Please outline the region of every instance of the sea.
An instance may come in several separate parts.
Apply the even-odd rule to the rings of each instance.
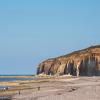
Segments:
[[[30,80],[36,80],[36,78],[32,75],[0,75],[0,82],[9,82],[18,81],[23,80],[21,81]],[[0,96],[0,100],[10,100],[12,99],[8,99],[11,97],[5,96]],[[3,89],[8,87],[9,88],[15,88],[12,86],[7,87],[9,86],[0,86],[0,90],[5,90]],[[23,78],[23,76],[24,76],[24,77]],[[28,78],[28,76],[29,76],[29,77]],[[31,76],[31,77],[30,78],[30,76]]]
[[[32,75],[0,75],[0,82],[5,82],[16,81],[20,80],[24,81],[25,80],[31,80],[35,79],[33,75],[33,77],[28,77],[28,79],[27,76],[30,76]],[[22,77],[20,77],[18,76],[22,76]],[[23,77],[24,76],[26,76],[26,77]]]
[[[36,78],[33,75],[32,77],[27,77],[27,76],[31,76],[31,75],[0,75],[0,82],[13,82],[13,81],[20,81],[20,80],[25,81],[25,80],[35,80]],[[7,86],[0,86],[0,90]],[[19,77],[19,76],[22,76],[22,77]],[[24,76],[24,77],[23,76]],[[26,76],[26,77],[25,77]]]

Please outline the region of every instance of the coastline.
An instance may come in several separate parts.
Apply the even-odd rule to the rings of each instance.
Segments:
[[[35,100],[33,99],[38,100],[73,100],[72,98],[74,98],[74,100],[89,100],[92,98],[95,98],[91,100],[98,100],[99,97],[100,99],[100,76],[96,77],[36,77],[39,79],[35,80],[18,81],[10,82],[5,82],[5,84],[13,87],[14,85],[14,88],[9,88],[8,90],[4,91],[0,91],[0,97],[9,97],[13,98],[10,100]],[[85,96],[84,98],[83,94],[84,92]],[[39,86],[40,88],[40,89],[38,88]],[[2,84],[4,84],[3,82]]]
[[[0,75],[0,78],[30,78],[34,77],[34,75]]]

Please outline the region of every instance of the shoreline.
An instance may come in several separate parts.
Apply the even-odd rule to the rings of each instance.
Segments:
[[[0,75],[0,78],[31,78],[35,76],[32,75]]]
[[[100,90],[99,90],[100,89],[100,76],[99,77],[49,77],[48,79],[47,77],[43,77],[41,78],[39,77],[39,79],[38,80],[28,80],[28,81],[14,81],[14,82],[7,82],[5,83],[6,85],[14,86],[14,88],[10,88],[7,90],[6,91],[0,91],[0,97],[8,97],[8,96],[12,98],[11,100],[24,100],[24,98],[27,98],[25,100],[31,100],[32,99],[34,100],[34,98],[39,98],[39,100],[41,100],[40,97],[45,99],[43,99],[42,100],[52,100],[50,99],[52,95],[54,99],[53,100],[55,100],[55,96],[56,96],[57,100],[61,100],[61,99],[59,99],[59,96],[62,96],[63,99],[62,100],[72,100],[72,99],[65,99],[64,96],[68,96],[69,98],[71,98],[72,93],[75,93],[75,95],[79,94],[78,96],[75,97],[80,98],[80,99],[75,99],[75,100],[80,100],[81,98],[80,97],[82,96],[83,93],[83,91],[94,92],[94,89],[96,89],[97,92],[96,91],[97,95],[100,95],[99,93],[100,93]],[[40,87],[40,89],[38,90],[38,87]],[[85,99],[85,100],[89,100],[89,99]],[[83,90],[83,89],[86,89],[86,90]],[[95,99],[95,100],[98,100],[98,99]],[[3,85],[4,83],[2,83]],[[91,88],[89,88],[90,86]],[[93,89],[93,91],[91,89]],[[21,93],[19,94],[19,92]],[[1,84],[1,81],[0,84]],[[84,100],[84,99],[81,99]],[[85,87],[83,88],[83,87]],[[65,95],[65,94],[67,94]],[[87,97],[87,98],[89,98]],[[92,93],[93,94],[93,93]],[[55,94],[55,95],[54,94]],[[87,95],[87,94],[86,94]],[[74,95],[73,95],[74,96]],[[100,96],[99,96],[100,97]],[[36,99],[37,100],[37,99]]]

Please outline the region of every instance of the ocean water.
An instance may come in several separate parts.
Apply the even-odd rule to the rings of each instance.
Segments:
[[[11,81],[24,80],[33,80],[33,78],[0,78],[0,82],[7,82]]]
[[[35,80],[34,76],[33,78],[22,78],[14,76],[15,77],[10,77],[6,76],[8,77],[0,77],[0,82],[9,82],[21,80],[23,81],[28,80]],[[8,86],[0,86],[0,90],[1,90],[7,87]],[[9,88],[15,88],[10,86],[9,86]]]
[[[8,78],[4,77],[3,79],[1,76],[0,81],[1,82],[7,82],[12,81],[25,80],[33,80],[35,78]]]
[[[36,79],[34,77],[30,78],[26,78],[16,77],[10,77],[6,76],[8,77],[0,77],[0,82],[7,82],[14,81],[23,80],[21,81],[27,80],[31,80]]]

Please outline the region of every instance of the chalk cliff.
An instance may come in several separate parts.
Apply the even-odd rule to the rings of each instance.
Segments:
[[[92,46],[88,48],[81,50],[73,52],[69,54],[54,58],[52,58],[42,62],[43,63],[40,63],[37,69],[37,74],[55,75],[65,75],[69,74],[75,76],[96,76],[100,75],[100,45],[96,45],[98,46]]]

